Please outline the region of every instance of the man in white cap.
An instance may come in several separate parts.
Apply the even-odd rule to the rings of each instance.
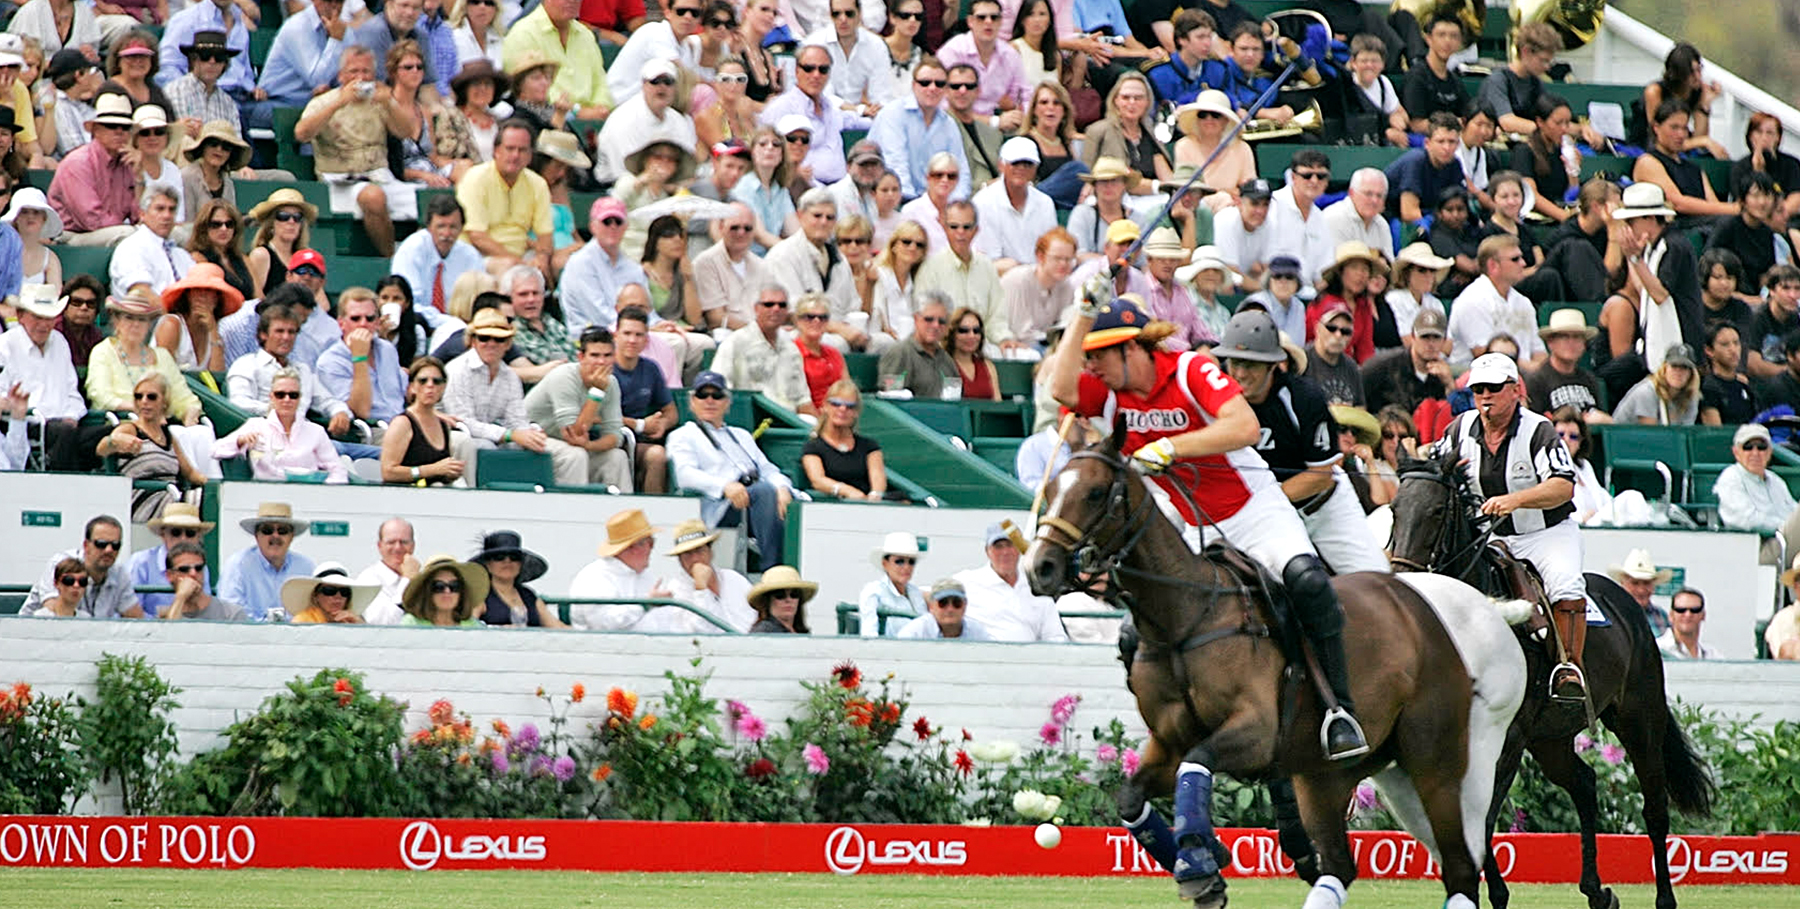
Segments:
[[[243,605],[251,620],[261,622],[281,603],[280,588],[288,578],[310,576],[316,568],[313,559],[291,550],[294,538],[305,533],[310,527],[310,521],[295,519],[290,504],[283,502],[260,503],[256,515],[240,520],[240,527],[254,536],[254,544],[231,555],[223,564],[217,595],[227,601]]]
[[[613,515],[606,520],[607,540],[598,549],[599,558],[585,566],[570,583],[569,596],[575,599],[639,599],[668,597],[671,592],[665,581],[650,574],[650,564],[657,528],[651,526],[642,510],[633,508]],[[573,604],[570,613],[570,627],[584,630],[607,631],[631,631],[645,615],[645,607],[633,604]]]
[[[1565,655],[1551,673],[1551,697],[1560,700],[1584,700],[1587,686],[1581,666],[1587,627],[1587,598],[1582,572],[1583,546],[1572,503],[1576,473],[1573,461],[1549,420],[1521,405],[1523,390],[1517,365],[1502,353],[1476,357],[1468,373],[1468,386],[1474,395],[1475,408],[1455,418],[1436,447],[1439,453],[1466,461],[1465,476],[1469,490],[1482,500],[1481,513],[1494,519],[1493,534],[1506,542],[1514,556],[1532,564],[1539,572]]]
[[[972,200],[981,219],[982,229],[974,241],[976,249],[994,260],[996,268],[1002,275],[1019,264],[1032,262],[1037,237],[1058,226],[1054,201],[1034,185],[1040,157],[1036,143],[1027,137],[1017,136],[1002,144],[1000,152],[1001,178],[975,194]]]
[[[902,625],[894,634],[895,638],[921,640],[946,640],[991,641],[995,639],[979,621],[967,617],[968,597],[962,583],[954,578],[946,578],[935,583],[926,595],[928,613],[914,618]]]
[[[629,101],[640,94],[641,79],[649,79],[649,66],[658,63],[677,63],[693,69],[698,62],[683,46],[687,38],[699,33],[707,4],[699,0],[673,0],[663,5],[664,17],[658,21],[645,23],[632,30],[604,75],[607,86],[618,109],[626,107]],[[576,27],[585,27],[583,23],[577,23]]]
[[[715,564],[714,544],[720,535],[697,519],[687,519],[675,525],[671,532],[673,543],[667,553],[676,558],[683,572],[668,582],[669,596],[688,603],[725,623],[740,633],[747,633],[756,620],[756,613],[746,600],[752,585],[744,575],[732,569]],[[676,607],[663,606],[650,610],[635,626],[636,631],[694,634],[719,633],[718,627],[689,611]]]
[[[1787,536],[1788,530],[1800,533],[1800,516],[1796,516],[1796,502],[1783,478],[1769,469],[1772,457],[1772,440],[1768,429],[1758,422],[1739,425],[1733,436],[1731,452],[1735,463],[1721,471],[1713,486],[1713,491],[1719,503],[1719,518],[1727,529],[1755,532],[1766,536],[1781,532],[1785,540],[1800,540],[1800,536]],[[1777,541],[1770,536],[1763,543],[1763,564],[1779,565],[1782,557]]]
[[[170,554],[176,546],[201,544],[214,527],[214,523],[201,520],[196,505],[172,500],[164,506],[161,514],[148,522],[148,529],[162,540],[156,547],[134,552],[125,567],[133,586],[160,586],[166,583],[167,564]],[[140,602],[147,613],[159,616],[174,599],[171,594],[147,593],[140,596]],[[203,557],[198,579],[206,589],[212,588],[210,570],[205,566]]]
[[[87,412],[66,337],[55,329],[56,320],[66,307],[66,298],[59,297],[56,286],[44,284],[23,285],[17,304],[17,323],[0,335],[0,390],[13,416],[7,437],[26,421],[17,414],[17,398],[24,397],[34,418],[44,421],[43,437],[54,467],[63,462],[74,464],[82,461],[74,450],[80,440],[77,423]]]
[[[697,144],[694,123],[688,115],[672,107],[677,89],[678,71],[676,63],[670,59],[656,59],[644,64],[637,84],[642,87],[607,117],[596,141],[598,152],[593,174],[603,184],[614,183],[627,174],[626,160],[633,153],[657,141],[668,141],[691,154]],[[625,72],[615,64],[614,73]],[[685,4],[694,0],[679,0]]]
[[[1670,620],[1667,611],[1652,600],[1656,588],[1669,582],[1673,576],[1673,569],[1659,568],[1646,548],[1637,548],[1629,551],[1622,565],[1609,566],[1608,573],[1627,592],[1643,611],[1653,633],[1659,636],[1667,632],[1670,626]]]
[[[975,620],[997,641],[1028,642],[1068,642],[1068,637],[1051,598],[1033,594],[1029,582],[1018,569],[1022,540],[1016,540],[1006,524],[997,523],[988,526],[983,537],[988,564],[956,573],[952,578],[967,591],[967,616]]]
[[[758,119],[763,125],[776,126],[787,116],[798,114],[807,120],[811,129],[809,149],[803,164],[812,168],[812,179],[819,184],[832,184],[843,178],[846,170],[842,133],[846,130],[867,129],[871,123],[869,118],[844,110],[845,102],[829,90],[828,84],[833,67],[831,53],[817,44],[800,47],[796,54],[791,86],[786,92],[769,100]],[[778,128],[784,137],[791,131]]]
[[[65,156],[59,163],[46,196],[66,227],[58,242],[72,245],[113,246],[132,232],[137,203],[136,172],[125,159],[132,123],[130,98],[121,94],[100,97],[97,115],[88,124],[93,140]]]

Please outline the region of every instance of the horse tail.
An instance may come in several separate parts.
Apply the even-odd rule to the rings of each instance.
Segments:
[[[1678,722],[1673,711],[1665,705],[1665,729],[1662,741],[1662,757],[1667,780],[1667,792],[1672,803],[1685,815],[1696,818],[1709,817],[1717,794],[1717,787],[1692,741]]]

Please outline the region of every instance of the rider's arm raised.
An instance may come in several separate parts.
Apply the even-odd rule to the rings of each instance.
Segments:
[[[1050,363],[1051,373],[1050,391],[1053,398],[1065,407],[1077,409],[1079,401],[1079,380],[1083,369],[1085,357],[1082,344],[1093,323],[1093,316],[1083,313],[1077,315],[1073,322],[1064,333]]]

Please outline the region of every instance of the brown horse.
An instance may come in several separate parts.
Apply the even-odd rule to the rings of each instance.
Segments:
[[[1405,581],[1373,572],[1338,577],[1332,582],[1345,611],[1344,640],[1357,712],[1372,750],[1354,761],[1327,761],[1317,734],[1324,711],[1319,696],[1290,670],[1282,623],[1263,579],[1235,569],[1215,549],[1197,556],[1158,506],[1140,475],[1119,456],[1119,433],[1096,449],[1078,450],[1046,489],[1049,506],[1025,559],[1034,592],[1051,595],[1106,577],[1135,618],[1142,641],[1129,678],[1150,735],[1139,768],[1117,795],[1127,827],[1178,880],[1195,844],[1218,851],[1210,821],[1210,769],[1278,784],[1291,777],[1305,834],[1319,853],[1307,906],[1339,906],[1356,873],[1343,811],[1360,779],[1372,776],[1404,824],[1439,860],[1448,906],[1474,908],[1495,764],[1508,725],[1522,698],[1526,665],[1485,596],[1454,579],[1421,576]],[[1176,790],[1177,824],[1182,849],[1146,799],[1169,794],[1197,763],[1209,768],[1198,817],[1184,817],[1184,792]],[[1184,881],[1181,894],[1202,909],[1224,906],[1224,883],[1215,873],[1200,887]]]
[[[1690,816],[1709,815],[1715,789],[1707,770],[1667,705],[1662,659],[1643,611],[1620,586],[1602,575],[1585,574],[1588,594],[1608,623],[1590,626],[1584,650],[1584,667],[1596,716],[1619,737],[1637,774],[1644,799],[1643,820],[1652,845],[1658,909],[1675,909],[1677,903],[1670,884],[1666,847],[1670,802]],[[1491,550],[1475,525],[1475,506],[1453,458],[1403,464],[1393,510],[1392,562],[1398,569],[1433,572],[1461,579],[1495,597],[1517,593],[1507,580],[1517,562]],[[1527,695],[1500,756],[1488,826],[1490,831],[1527,749],[1550,779],[1571,796],[1581,823],[1582,869],[1580,888],[1591,909],[1617,909],[1618,899],[1600,880],[1596,860],[1597,797],[1595,773],[1574,751],[1573,738],[1589,721],[1583,706],[1554,701],[1547,695],[1552,658],[1544,644],[1530,639],[1521,631],[1518,638],[1529,664]],[[1491,854],[1484,859],[1491,905],[1506,908],[1510,894]]]

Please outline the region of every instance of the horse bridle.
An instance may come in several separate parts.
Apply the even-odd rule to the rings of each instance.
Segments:
[[[1100,519],[1091,527],[1085,529],[1054,515],[1038,515],[1036,536],[1044,542],[1063,546],[1069,553],[1068,577],[1071,583],[1083,575],[1106,578],[1099,597],[1110,601],[1117,600],[1126,594],[1115,577],[1123,570],[1136,572],[1121,565],[1148,529],[1151,510],[1156,507],[1152,496],[1146,494],[1120,521],[1117,529],[1103,541],[1091,535],[1106,523],[1111,516],[1122,513],[1129,502],[1128,482],[1137,473],[1123,457],[1096,450],[1083,450],[1072,453],[1069,463],[1084,459],[1096,460],[1110,469],[1112,477]],[[1160,578],[1170,583],[1187,583],[1175,578]],[[1071,588],[1091,591],[1092,587],[1076,586]],[[1065,541],[1053,539],[1054,534],[1061,534]]]
[[[1438,535],[1428,563],[1422,564],[1414,560],[1390,554],[1390,563],[1398,569],[1435,574],[1441,568],[1454,565],[1477,552],[1486,545],[1497,522],[1490,521],[1486,528],[1474,534],[1469,543],[1456,548],[1452,526],[1447,522]],[[1464,485],[1445,476],[1436,468],[1403,471],[1400,475],[1401,481],[1414,478],[1428,480],[1445,488],[1450,498],[1449,508],[1473,509],[1477,504],[1475,498]]]

